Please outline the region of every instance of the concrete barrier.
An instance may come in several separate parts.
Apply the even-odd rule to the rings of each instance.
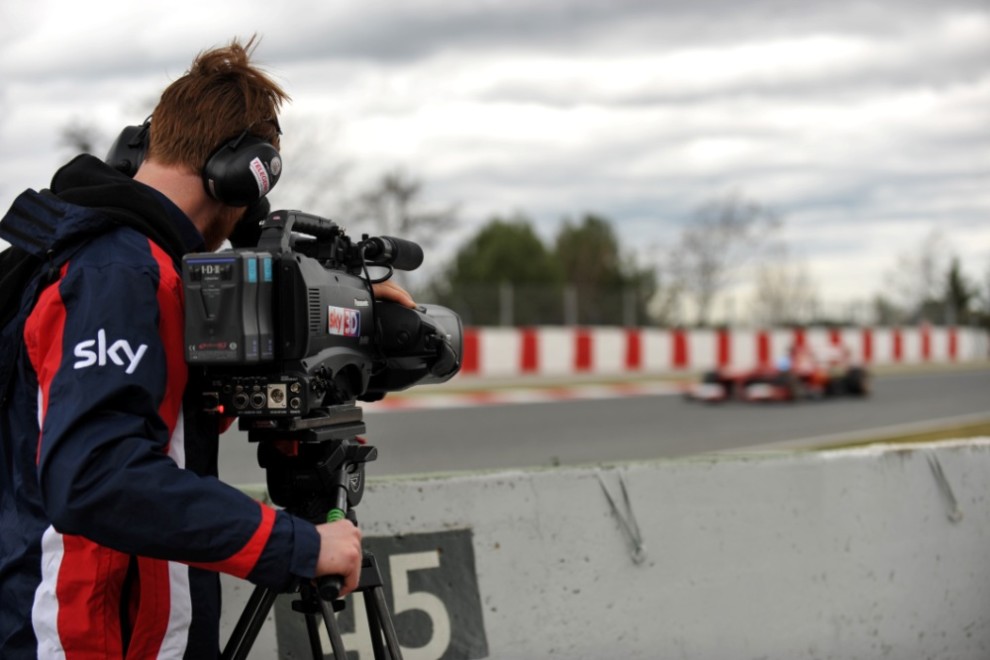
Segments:
[[[359,511],[368,546],[378,558],[406,659],[443,658],[767,658],[948,658],[982,660],[990,656],[990,438],[974,440],[810,452],[721,455],[610,466],[390,479],[370,482]],[[284,596],[254,658],[272,657],[276,643],[283,657],[308,657],[302,616],[291,611]],[[344,614],[345,643],[364,660],[373,656],[360,631],[365,617]],[[228,607],[247,591],[227,580]]]

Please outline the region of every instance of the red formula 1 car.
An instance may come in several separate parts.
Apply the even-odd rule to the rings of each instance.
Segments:
[[[845,351],[837,350],[825,360],[818,360],[807,347],[796,347],[774,365],[768,365],[742,371],[719,369],[704,373],[700,382],[689,385],[684,394],[687,399],[711,402],[719,402],[729,400],[754,401],[794,401],[804,399],[817,399],[835,396],[869,396],[871,389],[871,378],[867,368],[850,361]]]

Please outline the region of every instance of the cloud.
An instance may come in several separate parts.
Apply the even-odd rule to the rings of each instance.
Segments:
[[[196,51],[238,35],[262,34],[257,56],[295,98],[284,115],[286,174],[306,183],[346,165],[355,185],[397,165],[422,177],[431,200],[458,203],[466,223],[474,227],[495,213],[527,212],[549,236],[562,218],[592,211],[613,219],[621,240],[634,247],[670,244],[695,207],[712,196],[734,189],[781,209],[798,257],[807,259],[828,297],[861,296],[865,281],[879,287],[878,273],[934,225],[974,239],[952,242],[977,277],[990,266],[987,179],[990,169],[990,12],[984,1],[852,0],[798,5],[777,0],[684,2],[635,0],[574,1],[299,1],[273,13],[270,3],[173,3],[165,7],[44,1],[6,3],[0,11],[0,127],[0,197],[11,199],[21,187],[43,185],[64,154],[57,147],[57,129],[75,117],[88,117],[108,135],[143,118],[158,90],[185,70]],[[301,185],[286,184],[275,192],[300,195]],[[293,175],[293,162],[306,164]]]

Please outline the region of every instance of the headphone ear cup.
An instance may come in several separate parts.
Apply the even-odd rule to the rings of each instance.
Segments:
[[[277,182],[281,174],[282,166],[280,155],[273,145],[262,139],[247,133],[224,144],[211,155],[204,167],[202,173],[205,187],[209,195],[228,206],[248,206],[267,195]]]
[[[149,136],[150,120],[146,120],[142,125],[125,127],[110,148],[104,160],[109,165],[128,176],[133,177],[137,171],[146,154]]]

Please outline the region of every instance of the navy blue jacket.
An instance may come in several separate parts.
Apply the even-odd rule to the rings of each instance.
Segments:
[[[50,195],[28,191],[20,196],[3,222],[30,234],[32,224],[12,221],[13,215],[43,217],[42,226],[56,226],[55,235],[41,230],[34,239],[73,248],[56,281],[26,303],[12,348],[16,353],[13,378],[0,414],[0,658],[46,657],[209,658],[219,653],[219,570],[274,589],[289,589],[294,579],[313,577],[319,546],[318,534],[310,523],[264,505],[216,479],[219,418],[199,410],[195,373],[184,362],[183,297],[179,260],[182,252],[202,250],[202,239],[186,216],[161,194],[112,170],[94,157],[82,156],[69,163],[53,178]]]

